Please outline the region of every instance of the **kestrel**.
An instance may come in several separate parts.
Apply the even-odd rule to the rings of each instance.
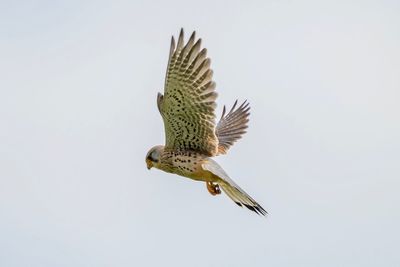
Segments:
[[[166,142],[165,146],[159,145],[150,149],[146,156],[147,169],[155,168],[199,181],[205,182],[208,190],[212,195],[220,194],[222,189],[237,205],[245,207],[261,215],[267,215],[266,210],[262,207],[230,178],[226,173],[211,157],[223,154],[244,134],[247,127],[250,107],[246,101],[237,107],[237,100],[227,114],[224,106],[221,118],[216,125],[215,120],[215,113],[217,93],[215,91],[216,83],[212,80],[213,72],[210,68],[210,59],[206,56],[207,52],[206,48],[201,49],[201,39],[196,40],[194,31],[185,45],[183,29],[181,29],[177,44],[172,36],[163,95],[158,92],[157,105],[164,122]]]

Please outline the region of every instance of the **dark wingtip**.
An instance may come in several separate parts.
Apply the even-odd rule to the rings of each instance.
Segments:
[[[238,99],[236,99],[229,113],[232,113],[235,109],[236,106],[238,102]]]
[[[258,204],[254,206],[246,204],[244,204],[248,209],[256,213],[261,216],[265,216],[269,213],[266,210],[259,205]]]
[[[240,207],[242,207],[242,204],[239,202],[235,202],[235,204],[236,204]]]
[[[222,119],[223,118],[226,112],[226,107],[224,104],[222,113],[221,118]]]
[[[250,104],[247,99],[240,105],[241,106],[237,109],[245,110],[246,113],[249,109],[250,111]]]
[[[196,31],[193,31],[189,39],[190,39],[194,40],[196,35]]]

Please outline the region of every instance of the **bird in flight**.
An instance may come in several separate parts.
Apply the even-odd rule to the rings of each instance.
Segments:
[[[206,48],[201,49],[201,39],[196,39],[194,31],[185,45],[184,40],[184,32],[181,28],[177,44],[172,36],[164,88],[164,95],[158,92],[157,101],[158,109],[164,121],[165,135],[165,146],[159,145],[150,149],[146,156],[147,169],[155,168],[199,181],[205,182],[208,190],[214,196],[221,193],[221,189],[239,206],[244,206],[260,215],[267,215],[266,210],[262,207],[230,178],[222,168],[211,157],[227,153],[230,147],[244,134],[247,127],[250,107],[246,101],[238,106],[236,101],[227,114],[224,106],[221,118],[216,125],[215,118],[215,113],[217,93],[215,91],[216,83],[212,80],[213,72],[210,68],[210,60],[207,56]]]

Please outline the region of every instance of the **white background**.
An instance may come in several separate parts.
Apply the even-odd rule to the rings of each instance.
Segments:
[[[400,138],[400,3],[395,1],[202,1],[9,1],[0,4],[0,266],[233,266],[400,266],[399,244],[400,240]],[[162,91],[171,35],[177,35],[182,26],[188,35],[195,29],[208,49],[219,94],[218,118],[224,104],[231,105],[235,99],[251,101],[252,111],[249,132],[230,151],[228,155],[217,159],[234,180],[271,213],[266,219],[238,207],[224,195],[212,198],[204,184],[156,170],[147,171],[144,159],[149,148],[164,141],[163,123],[156,107],[156,93]]]

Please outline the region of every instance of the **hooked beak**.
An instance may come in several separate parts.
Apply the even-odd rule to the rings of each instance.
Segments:
[[[147,169],[150,170],[153,166],[152,162],[151,161],[146,159],[146,161]]]

